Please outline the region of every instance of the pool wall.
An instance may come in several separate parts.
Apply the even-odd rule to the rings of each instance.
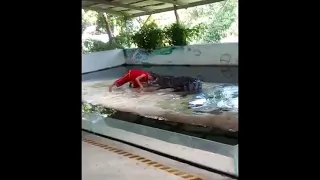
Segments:
[[[168,47],[153,51],[149,53],[142,49],[124,49],[124,55],[126,60],[126,64],[141,64],[164,65],[216,65],[225,64],[238,65],[238,43],[221,43],[219,44],[193,45],[176,47]]]
[[[104,51],[86,54],[83,54],[82,57],[82,73],[87,73],[96,71],[108,68],[115,67],[120,65],[125,64],[125,59],[124,54],[122,49],[116,49],[114,50]]]
[[[82,59],[82,73],[87,73],[118,66],[126,64],[127,65],[164,65],[168,66],[173,65],[189,65],[193,66],[206,65],[224,65],[222,66],[231,65],[235,66],[238,65],[238,43],[219,43],[215,44],[193,45],[174,47],[168,47],[160,49],[155,50],[150,53],[142,49],[120,49],[98,52],[86,54],[83,54]]]

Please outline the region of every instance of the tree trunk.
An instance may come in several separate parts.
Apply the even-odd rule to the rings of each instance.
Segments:
[[[113,38],[112,32],[111,32],[107,17],[106,13],[103,13],[104,17],[103,19],[104,19],[106,25],[106,29],[109,39],[109,41],[110,43]]]

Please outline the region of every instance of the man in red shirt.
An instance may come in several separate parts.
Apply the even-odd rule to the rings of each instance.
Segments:
[[[140,88],[140,91],[143,91],[144,87],[143,88],[143,83],[147,83],[148,81],[153,80],[153,77],[147,72],[143,70],[131,69],[133,70],[129,70],[129,72],[119,79],[115,81],[112,85],[109,86],[109,92],[112,92],[112,89],[114,86],[119,87],[126,83],[130,82],[132,88]]]

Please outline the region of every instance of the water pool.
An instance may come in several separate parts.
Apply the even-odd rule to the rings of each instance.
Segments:
[[[237,131],[238,129],[238,67],[213,67],[183,66],[150,66],[146,67],[138,66],[122,66],[114,68],[82,75],[82,95],[83,101],[94,104],[100,104],[106,107],[122,111],[137,113],[144,116],[162,118],[169,120],[184,122],[191,124],[199,124]],[[125,74],[129,69],[143,69],[164,75],[187,76],[196,77],[201,74],[203,81],[203,92],[198,94],[189,95],[183,98],[169,89],[154,91],[156,92],[147,92],[139,93],[125,85],[123,87],[116,89],[111,93],[108,92],[108,85],[118,78]]]

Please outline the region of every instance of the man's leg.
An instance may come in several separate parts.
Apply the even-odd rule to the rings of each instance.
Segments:
[[[130,81],[130,71],[122,77],[115,81],[115,83],[117,87],[121,86],[126,83]]]

